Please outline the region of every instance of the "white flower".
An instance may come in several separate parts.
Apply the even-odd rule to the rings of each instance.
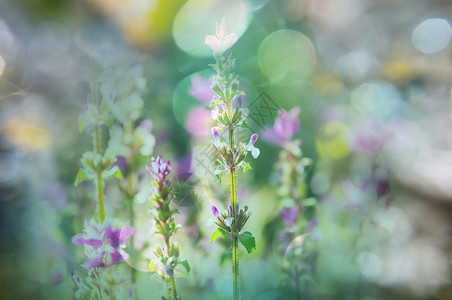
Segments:
[[[224,52],[233,46],[233,44],[237,41],[237,37],[235,33],[232,33],[226,36],[226,21],[225,17],[223,17],[220,24],[216,23],[216,36],[207,35],[205,39],[205,44],[209,46],[214,52],[214,55],[218,55]]]

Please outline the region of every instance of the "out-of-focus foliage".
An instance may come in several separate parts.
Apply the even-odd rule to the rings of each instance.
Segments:
[[[0,299],[71,299],[77,291],[73,277],[86,257],[81,248],[71,244],[71,238],[82,230],[83,220],[96,216],[96,188],[88,181],[74,187],[82,153],[92,148],[91,128],[99,120],[106,124],[100,129],[102,149],[109,151],[117,178],[105,183],[105,213],[138,230],[127,247],[130,257],[119,268],[127,268],[134,281],[135,299],[160,299],[161,283],[150,273],[149,264],[160,241],[155,238],[149,199],[151,182],[143,176],[151,155],[161,154],[173,163],[174,208],[181,212],[173,217],[183,227],[174,237],[182,256],[190,262],[190,275],[179,265],[178,292],[185,299],[224,299],[232,296],[231,250],[226,238],[209,244],[211,205],[227,208],[228,192],[217,183],[210,128],[214,126],[209,111],[211,49],[204,44],[204,36],[215,34],[215,23],[226,17],[229,32],[236,32],[238,40],[232,49],[248,116],[240,140],[258,131],[260,138],[256,145],[260,150],[259,160],[249,162],[254,172],[238,173],[238,200],[253,212],[246,229],[253,232],[257,246],[250,256],[240,249],[241,294],[250,299],[297,299],[297,290],[308,299],[450,299],[452,295],[451,278],[452,149],[451,128],[452,4],[447,1],[294,0],[174,1],[149,0],[23,1],[0,1],[0,261]],[[288,112],[298,107],[299,131],[291,138],[302,143],[291,143],[276,136],[275,121],[281,108]],[[86,101],[93,81],[101,82],[100,94],[117,104],[98,114]]]

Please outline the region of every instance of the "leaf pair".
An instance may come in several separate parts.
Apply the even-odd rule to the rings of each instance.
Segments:
[[[248,231],[246,231],[238,236],[241,243],[246,249],[249,254],[256,250],[256,244],[254,236]],[[210,243],[212,243],[217,239],[221,237],[230,238],[231,234],[223,229],[219,228],[217,228],[212,234],[210,238]]]

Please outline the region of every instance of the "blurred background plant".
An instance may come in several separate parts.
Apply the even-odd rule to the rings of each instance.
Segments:
[[[306,299],[450,299],[452,294],[450,266],[451,254],[452,172],[451,107],[451,3],[447,1],[362,1],[358,0],[310,1],[283,0],[97,1],[7,0],[0,2],[0,190],[1,196],[0,229],[0,299],[66,299],[75,296],[76,286],[72,274],[86,258],[71,241],[72,236],[82,231],[83,219],[94,215],[95,188],[85,183],[73,188],[82,153],[91,148],[91,138],[79,132],[79,115],[86,110],[89,87],[85,82],[93,67],[106,71],[105,82],[120,108],[110,114],[117,121],[102,130],[103,147],[115,147],[115,161],[124,178],[110,180],[105,191],[105,212],[136,228],[129,260],[120,264],[135,271],[136,299],[159,299],[160,282],[151,278],[148,265],[155,247],[148,208],[149,184],[142,178],[146,161],[152,153],[163,153],[174,162],[177,192],[174,206],[182,212],[174,217],[184,230],[174,237],[182,253],[190,253],[191,275],[178,281],[178,291],[188,299],[224,299],[232,296],[230,265],[221,260],[224,246],[209,243],[207,222],[211,217],[210,205],[227,207],[228,194],[216,184],[208,105],[211,71],[211,49],[204,44],[204,36],[214,34],[215,23],[226,17],[229,31],[238,34],[233,50],[245,107],[249,107],[249,129],[263,137],[277,125],[278,111],[297,112],[300,129],[291,139],[301,141],[302,156],[293,155],[294,162],[287,158],[287,148],[273,141],[259,142],[260,156],[252,165],[254,172],[240,173],[238,195],[254,214],[246,226],[255,236],[259,246],[252,255],[240,257],[241,269],[248,273],[241,280],[241,295],[250,299],[291,299],[297,293],[281,265],[293,261],[278,250],[280,232],[289,229],[285,220],[297,227],[288,245],[299,244],[310,223],[315,219],[311,257],[302,272],[310,276],[301,292]],[[307,168],[297,168],[299,194],[288,197],[284,192],[284,171],[300,163]],[[302,157],[308,157],[314,164],[306,166]],[[300,243],[309,248],[306,237]]]

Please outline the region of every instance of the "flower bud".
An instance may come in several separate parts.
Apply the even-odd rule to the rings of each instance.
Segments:
[[[250,143],[253,145],[255,144],[258,138],[258,134],[253,134],[250,139]]]
[[[212,130],[211,131],[214,139],[217,140],[219,139],[220,135],[218,130],[214,127],[210,129]]]
[[[213,214],[215,218],[218,218],[219,217],[219,213],[217,208],[213,205],[212,204],[211,209]]]

